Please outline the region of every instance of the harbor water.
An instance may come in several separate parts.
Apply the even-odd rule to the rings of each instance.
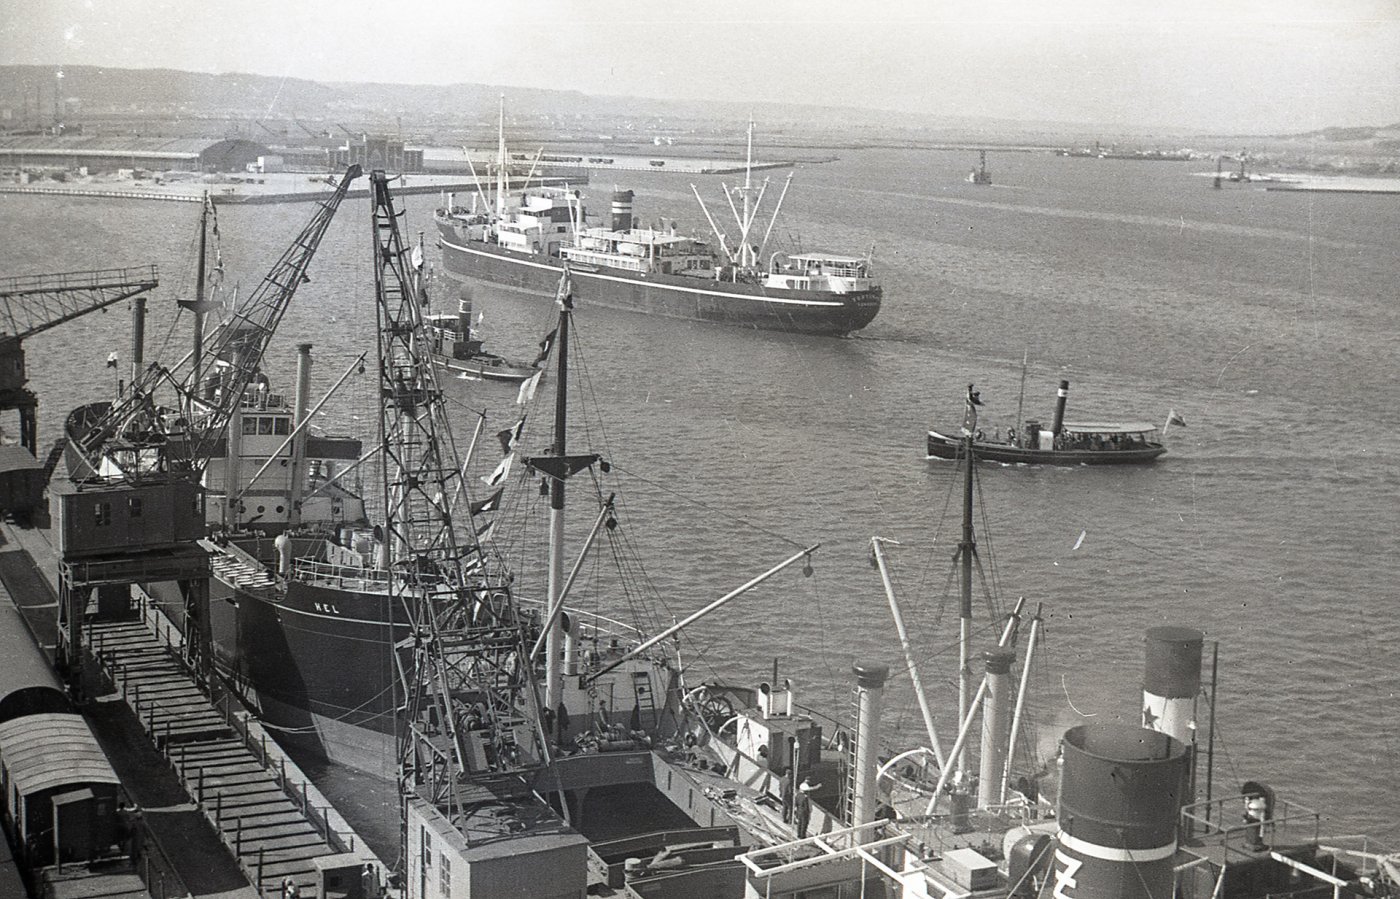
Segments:
[[[1046,637],[1034,706],[1046,753],[1067,727],[1096,720],[1139,721],[1144,628],[1165,623],[1195,626],[1220,645],[1213,780],[1218,794],[1253,779],[1326,814],[1326,833],[1372,832],[1400,845],[1400,642],[1393,637],[1400,578],[1400,461],[1392,448],[1400,423],[1398,202],[1390,196],[1268,192],[1238,184],[1214,191],[1193,165],[992,153],[992,187],[964,182],[973,153],[866,150],[798,170],[773,237],[809,250],[873,254],[886,294],[879,318],[849,340],[757,332],[579,307],[575,362],[589,375],[570,448],[595,447],[614,467],[601,481],[622,496],[619,518],[673,617],[702,606],[808,544],[820,543],[809,579],[791,568],[696,626],[681,648],[688,679],[757,684],[777,663],[803,700],[840,717],[849,713],[852,661],[891,663],[891,745],[916,741],[922,730],[878,573],[868,564],[872,534],[900,542],[889,549],[946,748],[955,734],[957,595],[952,559],[960,533],[956,466],[923,457],[927,425],[957,427],[968,382],[982,393],[984,427],[1015,425],[1025,365],[1024,417],[1050,418],[1059,379],[1070,380],[1069,418],[1164,421],[1173,409],[1188,423],[1171,429],[1159,464],[1122,469],[981,467],[978,521],[979,559],[1003,597],[1045,604]],[[174,300],[192,296],[195,206],[0,195],[0,276],[159,263],[163,281],[151,302],[147,357],[173,358],[188,345],[188,318],[174,322]],[[313,341],[322,392],[373,342],[372,245],[367,201],[345,201],[277,337],[267,366],[275,384],[290,393],[296,342]],[[70,406],[108,396],[129,362],[129,317],[117,306],[25,341],[31,385],[40,398],[41,453],[52,443]],[[307,205],[220,208],[225,283],[247,297],[308,218]],[[489,350],[530,359],[554,312],[546,301],[481,289],[473,296]],[[732,176],[679,176],[628,172],[642,222],[676,219],[682,232],[705,227],[689,183],[716,209]],[[478,469],[495,464],[493,432],[515,422],[515,387],[448,382],[464,448],[480,409],[488,416]],[[374,439],[371,371],[326,406],[325,429]],[[432,234],[433,197],[406,197],[408,232]],[[518,571],[521,592],[543,593],[543,564]],[[978,587],[980,645],[995,642]],[[542,450],[550,435],[538,424],[528,452]],[[594,510],[574,513],[570,531],[586,529]],[[606,188],[594,185],[592,209],[604,212]]]

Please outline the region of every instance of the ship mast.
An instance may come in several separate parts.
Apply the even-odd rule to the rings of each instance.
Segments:
[[[195,298],[191,300],[177,300],[177,306],[191,310],[194,316],[192,360],[192,366],[189,382],[196,393],[201,389],[201,373],[206,313],[218,305],[206,298],[207,260],[207,250],[209,223],[214,212],[209,192],[204,192],[199,229],[199,245],[196,271]],[[214,226],[217,235],[217,221]]]
[[[973,515],[974,438],[977,428],[977,410],[980,400],[972,385],[968,385],[965,419],[963,428],[964,464],[962,535],[956,556],[960,564],[959,665],[958,687],[959,697],[959,722],[966,721],[972,701],[972,572],[976,549]],[[960,781],[965,779],[967,754],[965,744],[956,753],[953,763]]]
[[[498,219],[504,216],[505,212],[506,195],[508,191],[508,180],[505,139],[504,134],[504,94],[499,97],[498,126],[498,145],[496,191],[496,214]]]
[[[566,477],[550,478],[550,500],[547,590],[551,620],[546,643],[546,708],[556,713],[562,699],[562,660],[565,638],[562,621],[557,607],[562,601]],[[571,302],[565,288],[561,287],[557,336],[557,361],[554,434],[550,452],[556,457],[564,457],[566,450],[567,412],[567,380],[568,348]],[[566,284],[569,276],[566,268],[563,278]]]
[[[528,458],[526,466],[549,477],[550,492],[549,542],[547,583],[548,607],[545,652],[545,703],[549,719],[558,727],[564,716],[559,713],[562,701],[564,670],[570,656],[560,608],[567,585],[564,575],[564,536],[566,480],[599,460],[597,454],[567,455],[568,347],[573,305],[570,271],[566,266],[561,277],[557,295],[559,315],[554,343],[557,349],[554,436],[548,455]]]

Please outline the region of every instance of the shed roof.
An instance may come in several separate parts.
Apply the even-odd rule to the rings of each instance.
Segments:
[[[119,784],[118,778],[88,725],[79,715],[71,713],[42,713],[0,723],[0,759],[21,796],[27,796],[56,787],[98,783]]]
[[[0,661],[0,706],[11,695],[22,690],[38,687],[61,691],[62,685],[42,654],[36,646],[19,612],[11,602],[0,602]]]
[[[223,140],[203,138],[152,138],[118,135],[84,135],[72,137],[57,137],[45,135],[23,135],[0,138],[0,151],[91,155],[109,153],[118,154],[196,156]]]

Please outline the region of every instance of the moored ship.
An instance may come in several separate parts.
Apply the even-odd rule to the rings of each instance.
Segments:
[[[762,262],[772,225],[759,237],[757,215],[767,184],[752,184],[752,128],[750,124],[749,161],[744,184],[733,191],[741,203],[732,205],[738,236],[732,245],[700,202],[718,242],[718,251],[705,239],[680,235],[674,228],[642,228],[632,214],[633,191],[619,190],[612,194],[609,220],[589,225],[581,193],[565,187],[535,187],[513,192],[503,167],[498,167],[494,208],[486,205],[484,192],[465,207],[449,202],[435,214],[445,271],[451,278],[551,298],[563,267],[570,267],[576,300],[608,308],[763,329],[842,336],[867,326],[879,312],[883,290],[873,277],[870,257],[828,253],[771,254]]]

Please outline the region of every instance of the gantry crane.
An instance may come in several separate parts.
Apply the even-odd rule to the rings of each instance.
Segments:
[[[208,597],[209,560],[196,541],[206,534],[205,494],[201,478],[210,454],[253,383],[266,348],[300,284],[334,214],[361,168],[352,165],[255,291],[208,337],[206,352],[221,364],[206,369],[190,354],[172,369],[153,363],[136,373],[128,390],[69,440],[76,459],[70,460],[71,483],[55,487],[60,558],[59,659],[79,693],[83,653],[83,623],[92,589],[149,581],[177,581],[184,596],[183,625],[187,661],[197,676],[207,676],[211,666]],[[200,372],[216,372],[200,382]]]
[[[0,410],[18,409],[21,421],[20,437],[22,445],[35,455],[37,446],[36,397],[25,386],[27,379],[22,341],[73,319],[133,297],[138,297],[159,285],[157,268],[152,266],[24,276],[0,280]]]

